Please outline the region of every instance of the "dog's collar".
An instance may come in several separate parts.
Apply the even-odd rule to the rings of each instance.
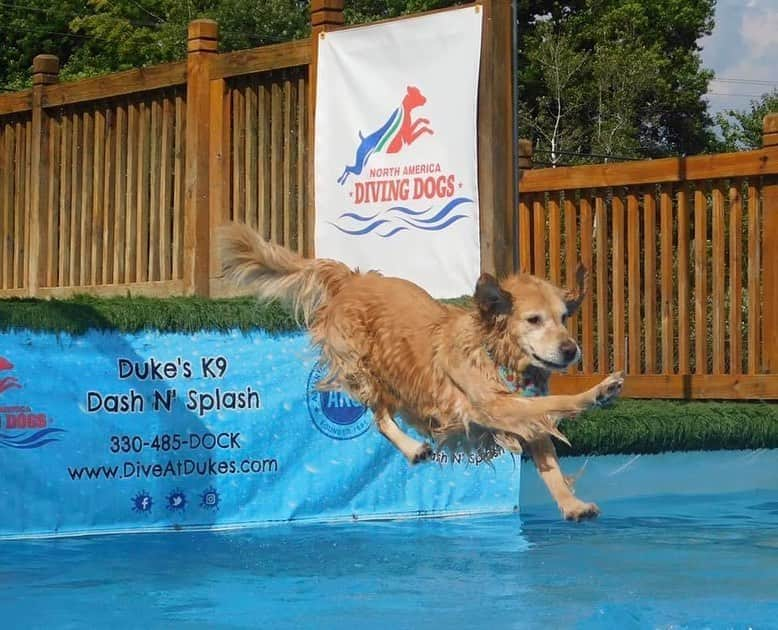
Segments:
[[[543,396],[548,393],[544,389],[530,379],[525,375],[509,368],[497,362],[492,352],[484,346],[484,349],[490,361],[495,364],[503,384],[511,391],[528,397],[537,396]]]

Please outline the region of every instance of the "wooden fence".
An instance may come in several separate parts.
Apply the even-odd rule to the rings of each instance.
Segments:
[[[570,324],[582,343],[583,363],[555,382],[557,391],[578,390],[601,374],[624,368],[628,375],[626,394],[638,397],[702,398],[778,398],[778,119],[778,115],[766,118],[764,149],[748,152],[639,162],[522,171],[518,237],[521,270],[571,284],[579,259],[592,271],[592,286],[579,314]]]
[[[211,292],[210,231],[225,220],[239,219],[260,227],[267,236],[302,252],[310,224],[304,221],[308,205],[308,88],[311,48],[309,40],[251,50],[217,55],[217,24],[203,19],[190,25],[187,61],[65,84],[57,84],[58,60],[44,54],[35,58],[32,90],[0,97],[0,296],[26,295],[57,296],[78,292],[161,295]]]
[[[43,54],[35,58],[32,89],[0,96],[0,296],[63,296],[75,293],[168,295],[175,294],[224,295],[230,291],[220,283],[209,237],[217,225],[232,219],[249,222],[269,238],[310,256],[313,250],[312,149],[318,40],[329,30],[343,27],[343,0],[311,0],[311,39],[219,55],[217,27],[213,20],[195,20],[189,27],[187,61],[59,85],[57,59]],[[521,269],[569,283],[579,257],[592,270],[593,288],[573,326],[584,348],[582,365],[552,382],[556,391],[578,390],[604,372],[624,368],[629,373],[626,395],[685,398],[778,398],[778,118],[769,118],[761,151],[680,159],[523,171],[518,222],[514,225],[511,123],[510,4],[502,0],[480,0],[484,16],[478,120],[482,268],[495,273],[512,270],[511,247],[518,244]]]
[[[34,59],[33,89],[0,97],[0,296],[62,296],[75,293],[168,295],[175,294],[223,295],[232,291],[218,280],[218,261],[211,250],[210,235],[223,222],[234,219],[256,226],[265,236],[304,254],[313,253],[313,196],[312,175],[313,119],[318,41],[329,29],[344,28],[343,0],[311,0],[312,33],[310,39],[223,54],[218,53],[218,26],[209,19],[190,23],[186,61],[59,85],[57,58],[42,54]],[[479,99],[479,184],[484,268],[501,272],[508,242],[506,229],[514,186],[511,174],[510,5],[502,0],[479,0],[484,22]]]

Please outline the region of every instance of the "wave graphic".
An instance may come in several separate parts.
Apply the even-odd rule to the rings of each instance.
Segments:
[[[425,210],[417,211],[401,206],[395,206],[378,213],[370,215],[361,215],[354,212],[347,212],[340,215],[337,222],[329,223],[343,233],[354,236],[362,236],[373,232],[381,238],[389,238],[401,232],[410,230],[427,231],[441,231],[464,218],[468,218],[469,214],[452,214],[456,208],[466,203],[472,203],[473,199],[465,197],[459,197],[453,199],[436,212],[432,206]]]
[[[37,448],[49,443],[58,441],[61,436],[58,434],[66,432],[64,429],[54,428],[46,428],[35,432],[30,435],[23,434],[19,435],[0,433],[0,446],[19,449],[28,449]]]
[[[0,379],[0,393],[4,392],[12,388],[21,388],[21,386],[15,377],[7,377]]]

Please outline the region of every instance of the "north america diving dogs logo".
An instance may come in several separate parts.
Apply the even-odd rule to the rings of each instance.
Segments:
[[[349,191],[350,203],[356,207],[339,215],[336,221],[330,221],[331,225],[344,234],[356,237],[372,234],[385,239],[407,231],[439,232],[471,215],[462,212],[462,206],[473,202],[472,198],[459,194],[462,184],[455,173],[444,173],[440,163],[426,158],[420,163],[415,151],[405,151],[423,137],[436,135],[427,117],[414,117],[413,111],[427,104],[427,99],[418,87],[407,86],[401,105],[392,111],[381,126],[368,134],[358,131],[359,142],[356,148],[352,164],[347,164],[336,182],[345,187],[351,176],[353,186]],[[401,165],[394,160],[379,160],[379,167],[367,166],[372,157],[381,154],[392,155],[401,153],[409,155],[411,162]],[[414,202],[428,207],[413,208]]]
[[[28,405],[18,405],[0,405],[0,447],[19,449],[34,449],[59,440],[64,430],[50,427],[50,420],[45,414],[33,412]],[[22,385],[14,375],[0,376],[0,395],[7,394],[13,390],[22,389]],[[0,356],[0,374],[13,371],[14,366],[7,358]]]
[[[371,422],[371,415],[367,413],[367,408],[360,403],[341,391],[320,391],[317,386],[325,373],[325,367],[318,361],[310,373],[307,386],[307,403],[310,417],[315,427],[322,433],[331,438],[339,440],[348,440],[358,437],[363,434],[369,429]]]
[[[409,86],[402,101],[402,106],[395,109],[386,121],[380,128],[364,137],[361,129],[358,133],[360,142],[357,148],[353,166],[345,166],[343,173],[338,179],[338,184],[345,184],[350,174],[360,175],[373,153],[398,153],[406,146],[411,146],[423,133],[435,134],[429,126],[431,122],[425,118],[412,119],[412,111],[426,103],[426,98],[418,88]]]

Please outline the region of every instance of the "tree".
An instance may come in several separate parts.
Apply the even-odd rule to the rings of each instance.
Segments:
[[[535,145],[541,153],[541,160],[548,158],[550,165],[558,165],[570,152],[580,152],[582,144],[585,140],[585,131],[579,124],[581,112],[585,104],[586,94],[581,88],[584,68],[588,60],[587,54],[575,49],[571,35],[562,27],[557,27],[549,21],[538,25],[529,40],[528,61],[536,69],[538,81],[545,87],[545,91],[536,98],[533,107],[523,101],[520,105],[520,122],[536,140]]]
[[[19,88],[29,84],[32,59],[38,53],[56,54],[62,63],[61,78],[69,80],[182,59],[185,55],[187,25],[192,19],[208,17],[218,20],[220,27],[220,44],[223,51],[246,48],[304,37],[310,30],[307,0],[90,0],[62,0],[58,3],[42,0],[31,0],[31,6],[26,7],[21,4],[0,3],[0,37],[10,45],[0,48],[0,86]]]
[[[712,122],[703,99],[711,73],[702,69],[697,40],[712,29],[715,0],[518,0],[519,30],[519,75],[522,135],[532,137],[540,148],[554,151],[551,159],[559,163],[562,152],[621,154],[638,157],[697,153],[712,147]],[[63,79],[68,80],[185,58],[187,23],[197,17],[210,17],[219,21],[222,52],[304,37],[309,34],[309,0],[63,0],[10,0],[0,3],[0,39],[8,43],[0,48],[0,86],[17,88],[29,85],[31,60],[38,53],[55,53],[61,60]],[[460,4],[465,0],[346,0],[345,15],[347,23],[361,23]]]
[[[32,60],[35,55],[41,53],[55,54],[62,59],[67,58],[84,43],[84,38],[70,31],[69,25],[72,19],[85,14],[89,8],[80,0],[61,0],[55,3],[44,0],[27,0],[26,4],[18,0],[0,3],[0,41],[4,42],[0,48],[0,86],[7,90],[19,89],[29,85]]]
[[[591,140],[592,152],[600,155],[633,156],[641,154],[641,129],[652,114],[646,111],[646,106],[651,100],[653,86],[660,80],[658,73],[657,51],[653,48],[643,48],[627,40],[596,46],[593,54],[592,75],[597,101],[592,104],[595,114]],[[657,118],[653,117],[654,124],[658,124]]]
[[[712,30],[715,0],[594,0],[560,1],[522,0],[520,19],[527,20],[527,27],[520,31],[520,97],[528,111],[538,111],[539,103],[552,96],[554,87],[549,83],[535,60],[538,29],[551,28],[542,24],[551,24],[555,32],[569,34],[571,48],[587,56],[587,62],[576,77],[577,87],[590,95],[577,120],[582,138],[580,153],[607,151],[638,157],[648,157],[704,151],[711,146],[710,119],[703,97],[712,74],[702,68],[697,40]],[[536,143],[542,143],[542,136],[532,133]],[[526,124],[521,131],[531,132]]]
[[[720,150],[727,151],[754,150],[762,147],[763,119],[768,114],[778,112],[778,89],[774,89],[772,92],[766,93],[756,100],[752,100],[749,107],[741,110],[730,110],[716,115],[715,122],[721,130]]]

